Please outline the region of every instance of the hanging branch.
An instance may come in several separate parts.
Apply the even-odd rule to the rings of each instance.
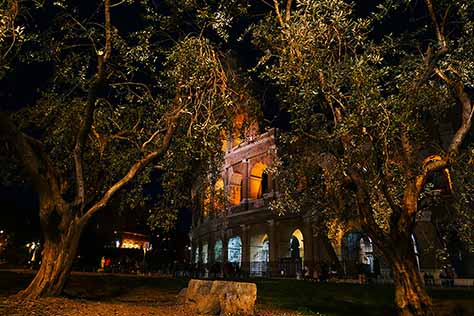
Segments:
[[[105,26],[105,36],[106,40],[105,45],[105,52],[99,51],[98,54],[98,64],[97,71],[92,80],[88,91],[88,95],[85,107],[85,116],[79,129],[77,136],[73,153],[76,179],[76,196],[74,204],[82,211],[85,205],[85,182],[83,172],[83,151],[87,138],[90,133],[93,122],[93,118],[97,100],[100,92],[104,86],[105,80],[105,62],[110,57],[111,47],[110,0],[104,0]]]

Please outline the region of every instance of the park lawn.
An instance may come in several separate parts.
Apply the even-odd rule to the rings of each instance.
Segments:
[[[265,306],[270,306],[303,312],[306,315],[311,315],[340,316],[346,315],[355,316],[387,316],[394,315],[394,288],[389,285],[365,285],[337,283],[325,283],[321,284],[305,280],[285,279],[261,279],[256,281],[258,289],[257,304]],[[474,288],[457,288],[453,289],[437,288],[427,289],[433,300],[435,307],[441,316],[474,316]]]
[[[257,281],[258,293],[257,303],[264,306],[272,306],[292,310],[300,311],[306,314],[310,315],[319,313],[326,316],[359,315],[370,316],[393,315],[393,291],[390,287],[382,286],[364,286],[352,284],[344,284],[326,283],[320,284],[309,281],[288,279],[262,279]]]

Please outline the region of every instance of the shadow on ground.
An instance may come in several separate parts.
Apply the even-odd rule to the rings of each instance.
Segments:
[[[298,311],[305,315],[341,316],[345,315],[358,316],[386,316],[395,315],[393,300],[394,292],[392,287],[376,285],[336,284],[332,283],[320,284],[308,281],[289,279],[253,279],[257,284],[258,291],[257,306],[262,310],[275,308],[283,310]],[[188,279],[182,278],[149,277],[132,275],[102,274],[94,273],[73,273],[65,289],[64,294],[66,298],[81,301],[119,303],[139,306],[170,306],[176,304],[176,294],[187,285]],[[474,289],[470,289],[433,289],[429,290],[440,316],[474,316]],[[27,286],[33,277],[33,271],[0,271],[0,299],[16,293]]]

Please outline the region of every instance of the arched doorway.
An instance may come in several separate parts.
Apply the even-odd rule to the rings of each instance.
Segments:
[[[218,240],[215,242],[214,249],[214,261],[217,262],[221,263],[223,260],[223,256],[222,252],[223,246],[222,240]]]
[[[369,236],[359,231],[351,231],[344,236],[341,247],[342,267],[345,275],[354,276],[363,273],[375,273],[375,263],[376,259],[374,255],[374,248],[373,243]]]
[[[360,251],[359,256],[359,260],[362,267],[362,272],[369,273],[373,273],[374,271],[374,263],[373,244],[371,239],[367,236],[364,236],[360,238],[359,243],[359,247]]]
[[[199,263],[199,247],[196,247],[194,253],[194,263],[197,264]]]
[[[204,243],[202,246],[201,251],[201,258],[200,262],[203,264],[207,264],[208,262],[208,243]]]
[[[238,265],[239,267],[241,266],[242,254],[242,244],[241,239],[238,235],[234,237],[230,238],[228,244],[228,262]]]
[[[302,275],[303,268],[304,264],[304,244],[303,235],[301,230],[297,229],[292,232],[288,241],[288,256],[285,258],[280,258],[280,272],[282,276],[297,277]]]
[[[290,240],[290,257],[295,259],[299,258],[304,259],[304,243],[303,236],[302,232],[298,229],[296,229],[292,234]]]
[[[259,234],[251,237],[250,244],[250,273],[253,275],[264,275],[268,272],[269,254],[269,239],[267,234]]]
[[[258,199],[262,198],[264,193],[268,193],[268,175],[266,174],[266,170],[267,166],[261,162],[257,162],[252,168],[250,173],[249,186],[249,199]]]

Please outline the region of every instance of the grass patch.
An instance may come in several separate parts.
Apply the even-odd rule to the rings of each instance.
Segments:
[[[393,298],[394,292],[392,288],[381,286],[363,286],[352,284],[338,284],[328,283],[320,284],[308,281],[285,279],[262,279],[257,281],[258,295],[257,303],[259,304],[298,311],[315,313],[319,312],[325,315],[362,315],[366,316],[393,315],[394,313]]]

